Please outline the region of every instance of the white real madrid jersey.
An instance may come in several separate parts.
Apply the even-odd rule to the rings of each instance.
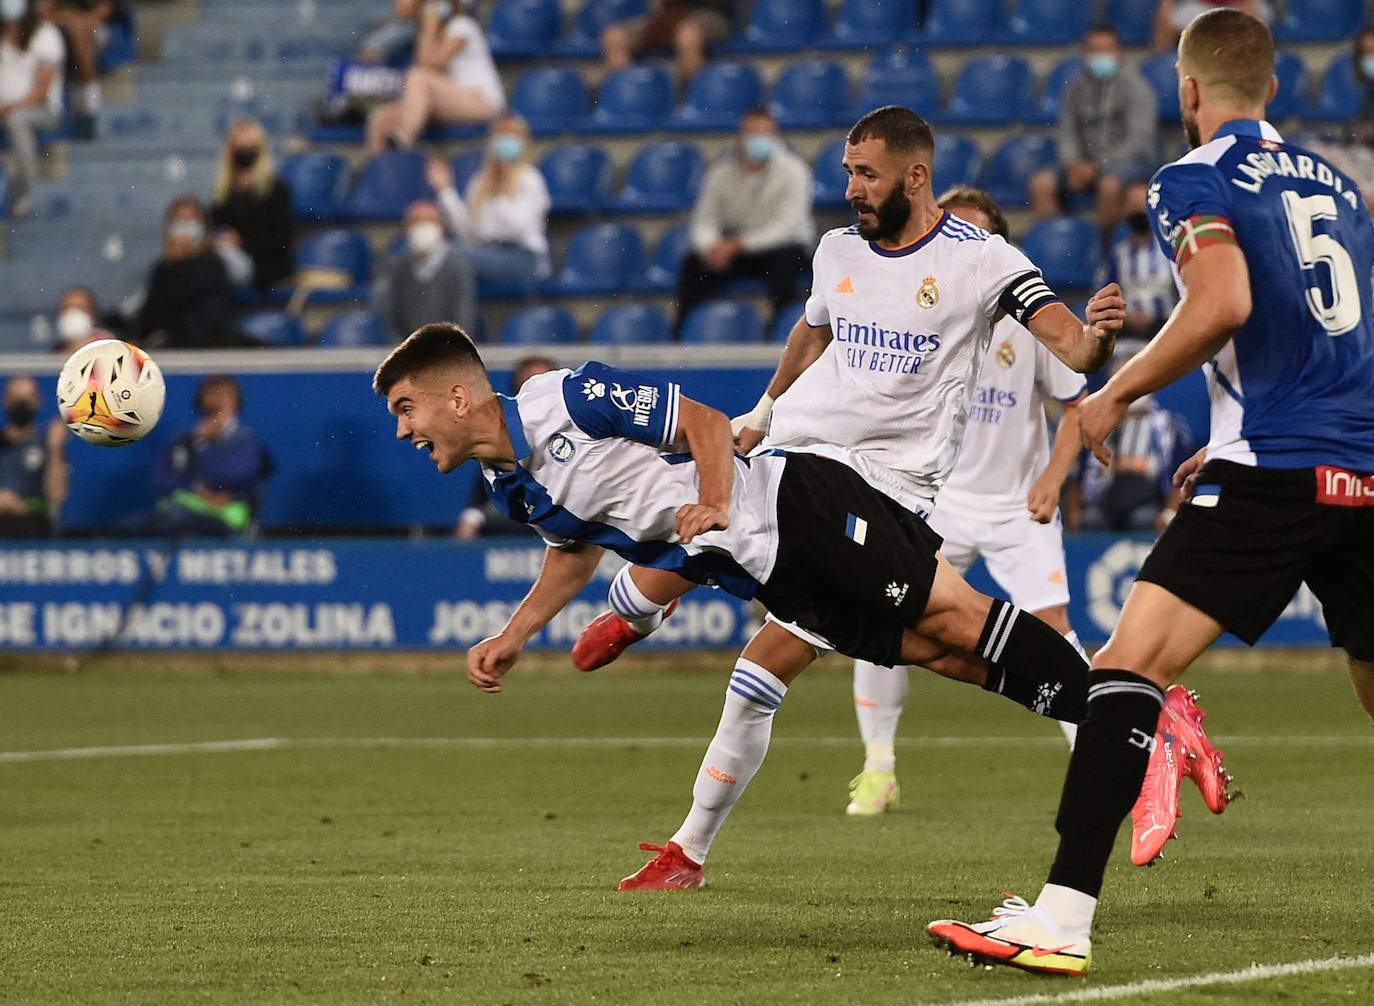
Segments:
[[[999,238],[944,212],[927,234],[904,248],[889,250],[863,239],[854,226],[825,233],[814,256],[812,293],[805,306],[808,325],[829,326],[834,337],[822,354],[775,403],[765,447],[811,452],[843,461],[908,510],[926,512],[955,463],[994,323],[1007,312],[1022,321],[1057,299],[1024,254]]]
[[[1072,402],[1087,386],[1083,376],[1071,370],[1020,325],[1008,318],[998,323],[972,400],[959,459],[937,498],[937,508],[991,523],[1026,517],[1029,489],[1048,464],[1051,452],[1044,404],[1048,398]]]
[[[776,503],[778,482],[786,460],[781,457],[736,458],[729,528],[697,535],[690,543],[681,543],[674,528],[677,509],[700,499],[697,467],[689,454],[677,453],[679,386],[591,362],[575,372],[560,370],[528,379],[515,399],[501,396],[509,434],[516,453],[516,466],[509,472],[484,464],[482,468],[489,495],[497,507],[512,520],[532,525],[554,546],[586,541],[603,546],[638,565],[672,570],[700,584],[715,585],[746,599],[771,575],[777,552]]]

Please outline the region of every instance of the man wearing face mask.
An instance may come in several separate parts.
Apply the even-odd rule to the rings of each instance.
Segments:
[[[696,306],[723,293],[730,281],[743,278],[765,279],[775,315],[797,299],[800,278],[806,270],[816,239],[811,207],[813,180],[809,166],[783,144],[777,122],[766,109],[756,108],[741,119],[737,146],[709,168],[691,219],[691,250],[681,266],[678,291],[678,331]]]
[[[38,422],[40,396],[37,384],[32,377],[17,375],[7,380],[4,391],[5,424],[0,429],[0,538],[28,538],[49,536],[56,530],[60,516],[60,509],[68,494],[69,472],[65,452],[66,432],[61,422],[55,419],[43,430]]]
[[[1153,337],[1168,318],[1179,299],[1170,264],[1155,241],[1146,209],[1147,185],[1141,181],[1127,187],[1124,200],[1126,229],[1112,241],[1105,263],[1103,283],[1116,282],[1122,287],[1127,306],[1127,314],[1120,342],[1137,342],[1142,345]]]
[[[213,348],[244,344],[229,320],[232,313],[230,280],[223,261],[210,242],[204,208],[194,196],[182,195],[173,200],[165,216],[163,254],[152,269],[142,306],[132,326],[133,335],[144,347]]]
[[[416,328],[431,322],[453,321],[467,328],[476,328],[476,285],[471,270],[461,262],[445,236],[441,213],[433,202],[422,200],[412,204],[406,211],[404,244],[386,263],[374,287],[374,309],[385,325],[392,339],[398,342]]]
[[[1111,25],[1097,25],[1086,35],[1082,73],[1070,83],[1063,94],[1057,136],[1059,167],[1035,173],[1029,182],[1033,209],[1037,216],[1050,217],[1065,211],[1074,196],[1087,195],[1094,197],[1098,223],[1106,234],[1120,221],[1123,184],[1145,180],[1158,165],[1157,102],[1153,92],[1137,70],[1123,64],[1120,37]]]
[[[54,345],[54,350],[67,355],[91,342],[113,337],[112,333],[98,326],[98,309],[93,292],[86,287],[73,286],[66,289],[59,300],[55,322],[57,341]]]

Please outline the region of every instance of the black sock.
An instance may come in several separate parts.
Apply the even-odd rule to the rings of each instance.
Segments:
[[[1088,679],[1088,665],[1070,642],[1041,620],[1000,599],[993,599],[992,607],[979,639],[977,652],[994,667],[985,688],[1006,696],[1043,716],[1078,724],[1084,716]]]
[[[1149,680],[1125,670],[1094,671],[1088,691],[1087,712],[1079,727],[1056,820],[1060,841],[1048,881],[1097,897],[1119,826],[1136,802],[1145,776],[1165,693]]]

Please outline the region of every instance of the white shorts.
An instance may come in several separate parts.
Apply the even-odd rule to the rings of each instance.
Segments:
[[[945,540],[940,552],[959,572],[965,572],[981,554],[991,576],[1017,607],[1029,612],[1067,605],[1069,601],[1061,523],[1058,512],[1049,524],[1039,524],[1027,516],[1000,522],[988,522],[959,515],[952,509],[942,510],[938,507],[927,523]]]

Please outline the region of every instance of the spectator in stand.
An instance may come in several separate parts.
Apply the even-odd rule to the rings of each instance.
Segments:
[[[234,377],[214,374],[201,380],[194,404],[201,418],[193,427],[177,435],[160,456],[153,470],[152,486],[158,501],[153,511],[128,517],[118,526],[125,534],[150,537],[230,537],[248,531],[267,482],[273,471],[272,457],[260,437],[239,419],[243,404],[242,391]]]
[[[766,109],[756,108],[744,114],[734,148],[710,166],[691,218],[691,248],[682,265],[679,281],[679,329],[694,307],[720,294],[732,279],[757,277],[766,280],[775,315],[798,297],[800,281],[809,266],[815,237],[812,203],[813,178],[809,166],[783,143],[777,122]]]
[[[1137,69],[1123,64],[1121,42],[1114,27],[1098,24],[1085,37],[1084,70],[1064,91],[1057,134],[1059,167],[1035,173],[1030,180],[1031,205],[1037,217],[1050,217],[1066,211],[1072,198],[1078,195],[1094,195],[1098,225],[1108,235],[1120,220],[1123,186],[1133,181],[1146,181],[1158,166],[1158,108],[1154,93]]]
[[[125,0],[41,0],[39,6],[41,14],[59,28],[64,36],[71,64],[81,85],[77,114],[78,120],[86,120],[92,133],[94,128],[93,119],[100,112],[103,102],[100,80],[100,57],[111,41],[111,25],[131,18]]]
[[[213,193],[212,219],[217,247],[234,248],[244,253],[252,274],[239,285],[250,283],[262,292],[292,274],[294,222],[292,195],[288,184],[277,175],[267,135],[259,123],[252,120],[240,120],[229,129],[221,156]]]
[[[418,9],[418,0],[394,0],[391,15],[366,35],[358,51],[358,62],[375,65],[389,65],[400,58],[414,42],[416,34],[416,16]]]
[[[1274,9],[1269,0],[1159,0],[1155,9],[1154,52],[1174,51],[1183,29],[1199,15],[1213,9],[1224,7],[1233,7],[1260,19],[1267,25],[1273,23]]]
[[[369,152],[377,153],[389,146],[405,149],[412,147],[429,121],[450,124],[487,122],[499,114],[506,104],[501,82],[479,23],[449,0],[426,0],[420,8],[414,63],[407,75],[401,98],[376,108],[368,118],[367,139]]]
[[[606,69],[612,71],[626,67],[647,54],[657,52],[673,52],[679,82],[685,86],[705,64],[708,47],[728,40],[733,29],[735,3],[731,0],[653,0],[647,14],[611,23],[602,32],[601,43]]]
[[[1113,282],[1121,284],[1127,308],[1125,324],[1117,339],[1123,343],[1129,340],[1143,344],[1153,338],[1170,315],[1179,298],[1170,263],[1157,244],[1146,209],[1147,183],[1137,182],[1127,187],[1124,199],[1126,217],[1109,249],[1103,268],[1102,286]]]
[[[59,524],[61,507],[69,493],[69,471],[65,451],[67,432],[61,420],[54,419],[42,429],[38,421],[40,398],[39,388],[32,377],[16,374],[6,382],[4,393],[5,424],[0,429],[0,538],[30,538],[51,536]]]
[[[476,332],[476,289],[471,266],[462,261],[445,237],[442,217],[438,207],[431,201],[417,201],[407,208],[405,220],[405,246],[391,255],[374,284],[374,309],[394,341],[398,342],[424,324],[441,321],[453,321],[471,333]]]
[[[174,199],[165,214],[163,255],[153,266],[142,303],[131,328],[135,341],[152,348],[215,348],[244,344],[231,322],[231,282],[223,259],[210,241],[206,212],[194,195],[183,195]]]
[[[11,214],[19,218],[27,216],[31,208],[30,191],[39,171],[38,132],[59,128],[62,119],[64,86],[65,48],[59,29],[41,19],[34,0],[0,0],[0,119],[0,123],[13,151],[10,179]]]
[[[527,536],[536,533],[530,525],[509,520],[492,505],[480,479],[474,490],[473,498],[460,515],[455,531],[455,537],[460,540],[472,540],[482,536]],[[513,374],[513,393],[518,394],[526,381],[535,376],[557,370],[557,363],[550,357],[536,355],[522,358],[516,362]]]
[[[1374,146],[1374,24],[1368,24],[1357,33],[1353,41],[1354,77],[1363,90],[1363,99],[1359,108],[1349,124],[1348,135],[1350,142],[1366,146]]]
[[[530,162],[530,138],[527,123],[517,115],[505,115],[495,124],[483,161],[461,197],[456,190],[452,170],[446,162],[435,157],[428,162],[427,180],[434,190],[450,231],[456,236],[458,257],[474,277],[467,287],[476,291],[478,282],[523,277],[544,278],[551,270],[547,224],[551,201],[543,176]],[[469,316],[475,313],[475,304],[464,312]]]
[[[59,300],[55,322],[57,341],[54,346],[55,351],[68,355],[87,343],[115,337],[110,332],[99,326],[99,316],[95,295],[90,289],[80,286],[72,286],[64,290]]]

